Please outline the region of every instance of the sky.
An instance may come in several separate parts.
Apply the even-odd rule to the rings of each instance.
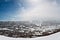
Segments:
[[[10,20],[17,21],[39,21],[44,20],[42,21],[47,20],[60,20],[60,0],[0,0],[0,20],[4,20],[5,22],[5,20],[12,21]]]

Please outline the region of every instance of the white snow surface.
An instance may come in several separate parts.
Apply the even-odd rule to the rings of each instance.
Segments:
[[[13,38],[2,36],[0,34],[0,40],[60,40],[60,32],[47,36],[42,37],[30,38]]]

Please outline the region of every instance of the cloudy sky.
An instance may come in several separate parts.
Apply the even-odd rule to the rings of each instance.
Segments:
[[[38,20],[36,21],[45,20],[60,20],[60,0],[0,0],[0,20],[13,20],[26,21],[31,21]]]

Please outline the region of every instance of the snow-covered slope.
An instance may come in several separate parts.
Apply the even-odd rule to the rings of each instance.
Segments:
[[[28,22],[15,21],[9,21],[5,22],[1,21],[3,22],[0,21],[0,35],[2,35],[10,37],[19,38],[19,37],[28,38],[28,37],[31,38],[44,36],[50,35],[55,33],[60,32],[60,23],[58,23],[52,22],[54,23],[50,22],[45,22],[43,23],[39,26],[35,24]]]
[[[60,40],[60,32],[53,34],[49,36],[42,37],[32,38],[13,38],[2,36],[0,34],[0,40]]]

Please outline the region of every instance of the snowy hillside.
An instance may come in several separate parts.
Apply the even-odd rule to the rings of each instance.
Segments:
[[[5,22],[0,22],[0,35],[8,36],[8,37],[21,38],[21,37],[24,38],[34,38],[38,37],[47,36],[55,33],[60,32],[60,23],[53,23],[49,22],[47,23],[43,23],[39,26],[35,24],[29,23],[31,22],[27,22],[15,21],[9,21]]]
[[[43,37],[31,38],[13,38],[2,36],[0,34],[0,40],[60,40],[60,32],[59,32],[57,33],[56,33],[52,35]]]

